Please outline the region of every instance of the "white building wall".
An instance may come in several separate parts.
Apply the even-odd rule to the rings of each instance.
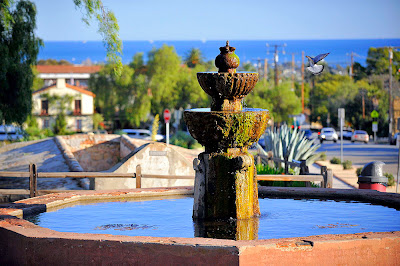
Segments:
[[[73,131],[77,131],[77,120],[82,120],[81,126],[82,124],[81,131],[85,132],[93,130],[93,123],[92,116],[94,112],[94,104],[93,97],[70,88],[66,87],[64,79],[58,79],[56,87],[48,89],[38,93],[35,93],[32,97],[33,101],[33,105],[32,114],[38,117],[37,118],[39,128],[44,128],[44,124],[45,120],[49,120],[49,128],[52,129],[55,122],[55,117],[57,114],[57,108],[53,105],[49,103],[48,116],[41,116],[42,100],[46,100],[43,96],[44,94],[53,95],[63,96],[68,95],[73,96],[73,100],[68,107],[67,116],[67,129]],[[74,116],[73,113],[75,106],[75,100],[81,100],[81,114],[83,115]]]
[[[82,114],[85,115],[93,115],[94,111],[94,98],[91,96],[85,94],[81,94],[81,98]]]

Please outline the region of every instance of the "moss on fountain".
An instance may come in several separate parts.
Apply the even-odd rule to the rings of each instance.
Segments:
[[[186,110],[184,113],[184,119],[191,135],[201,144],[206,147],[206,150],[211,152],[218,151],[225,151],[229,148],[244,148],[252,144],[257,141],[265,131],[269,117],[269,113],[268,110],[256,109],[250,109],[237,112],[228,112],[222,111],[218,112],[214,111],[211,112],[206,109],[198,109],[194,110]]]

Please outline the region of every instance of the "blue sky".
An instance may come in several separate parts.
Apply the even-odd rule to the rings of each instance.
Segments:
[[[207,0],[102,0],[105,6],[114,11],[120,26],[120,36],[122,40],[264,40],[359,39],[400,38],[400,0],[276,0],[272,1],[252,0],[231,0],[227,1]],[[95,22],[89,27],[81,21],[82,12],[74,7],[73,0],[33,0],[37,6],[37,35],[45,41],[84,40],[101,40],[101,36],[97,32]]]

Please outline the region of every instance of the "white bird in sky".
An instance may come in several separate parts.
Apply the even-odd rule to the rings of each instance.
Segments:
[[[330,54],[328,53],[324,53],[326,54],[320,54],[313,58],[309,56],[305,56],[308,58],[310,66],[306,68],[308,69],[312,74],[317,75],[321,74],[324,68],[324,65],[318,65],[316,64]]]

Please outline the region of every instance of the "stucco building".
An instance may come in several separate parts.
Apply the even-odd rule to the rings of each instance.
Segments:
[[[94,100],[95,94],[92,92],[84,88],[68,84],[64,78],[58,78],[55,84],[42,88],[34,92],[32,96],[33,104],[32,114],[37,118],[39,128],[48,128],[52,129],[59,111],[57,107],[57,103],[50,104],[48,99],[54,96],[59,96],[65,99],[70,99],[69,103],[66,106],[66,113],[67,129],[72,131],[81,132],[87,132],[93,130],[93,121],[92,117],[94,112]]]

